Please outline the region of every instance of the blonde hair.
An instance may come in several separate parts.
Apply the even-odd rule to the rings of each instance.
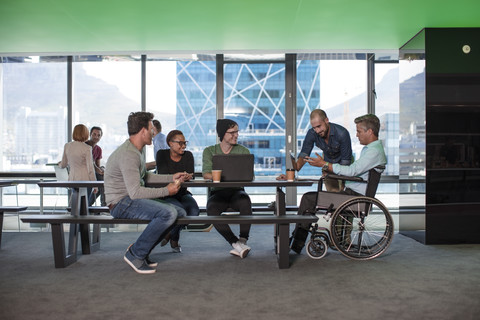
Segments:
[[[84,142],[88,140],[89,138],[89,132],[88,128],[84,125],[83,124],[79,124],[75,126],[72,135],[72,137],[74,141]]]

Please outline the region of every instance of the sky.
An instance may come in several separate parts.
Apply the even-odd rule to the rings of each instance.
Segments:
[[[325,109],[342,103],[350,98],[366,91],[366,77],[367,73],[365,61],[353,60],[349,61],[341,60],[321,60],[321,68],[320,81],[322,94],[320,104]],[[147,62],[147,109],[156,112],[176,114],[176,63],[172,61]],[[103,62],[101,63],[84,63],[84,68],[89,75],[99,78],[110,84],[114,85],[127,97],[140,104],[141,89],[139,85],[140,81],[140,70],[138,62],[121,62],[121,69],[118,62]],[[424,67],[424,61],[401,61],[401,66],[399,74],[400,83],[423,71]],[[380,82],[382,77],[392,68],[397,68],[398,64],[392,64],[390,68],[377,69],[376,76],[376,83]]]

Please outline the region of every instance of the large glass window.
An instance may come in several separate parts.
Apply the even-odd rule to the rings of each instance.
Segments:
[[[68,136],[67,125],[83,124],[102,127],[104,135],[99,144],[103,150],[103,165],[110,154],[128,137],[126,125],[128,114],[133,111],[140,111],[142,104],[142,56],[118,55],[114,56],[74,56],[72,64],[72,114],[68,115],[67,96],[67,57],[3,57],[0,65],[1,125],[2,138],[0,150],[2,157],[0,171],[54,171],[44,164],[59,161]],[[224,94],[223,109],[217,110],[216,91],[217,80],[215,54],[180,54],[169,56],[148,54],[145,67],[146,110],[153,112],[162,125],[164,135],[174,129],[182,130],[189,143],[188,148],[195,156],[195,172],[201,172],[203,149],[217,142],[216,125],[217,112],[238,122],[241,130],[239,142],[249,148],[256,157],[256,176],[275,176],[285,170],[286,163],[285,136],[286,124],[285,88],[286,76],[284,55],[224,55]],[[331,121],[345,127],[350,131],[355,157],[359,154],[362,147],[356,138],[354,118],[367,112],[367,54],[348,54],[322,53],[318,54],[297,54],[296,86],[297,90],[296,113],[297,155],[300,150],[306,133],[310,129],[309,114],[313,109],[323,108]],[[376,112],[383,124],[381,134],[388,156],[387,174],[399,174],[398,162],[403,158],[398,153],[399,136],[402,144],[413,144],[424,139],[425,124],[412,122],[406,131],[398,126],[398,101],[406,98],[399,97],[398,88],[420,77],[421,67],[409,77],[398,72],[398,64],[382,62],[375,64]],[[59,207],[64,206],[65,191],[45,190],[48,200],[44,199],[46,206]],[[299,176],[318,177],[320,169],[305,165]],[[274,199],[249,190],[255,203],[264,203]],[[206,194],[201,189],[193,191],[200,205],[206,205]],[[147,147],[147,161],[154,161],[153,147]],[[425,167],[414,161],[415,169],[420,172]],[[298,200],[306,190],[298,187]],[[69,115],[73,123],[68,124]],[[424,144],[417,150],[424,150]],[[317,148],[312,151],[322,153]]]
[[[188,143],[187,149],[194,154],[195,172],[202,172],[202,155],[205,147],[216,143],[216,133],[215,129],[216,119],[216,68],[214,55],[187,55],[175,57],[147,56],[146,91],[147,111],[153,112],[162,125],[162,132],[166,135],[172,130],[176,129],[182,131]],[[206,190],[202,188],[196,188],[191,190],[200,206],[206,206]],[[154,161],[153,147],[147,147],[147,161]]]
[[[354,156],[359,155],[362,147],[356,137],[356,127],[353,120],[357,117],[367,112],[367,99],[366,90],[367,68],[366,55],[347,54],[343,55],[333,54],[298,54],[297,59],[297,128],[298,154],[307,131],[311,128],[309,117],[312,110],[320,108],[326,112],[330,122],[342,125],[350,132]],[[319,176],[319,169],[306,164],[299,173],[303,176]],[[316,153],[322,154],[321,149],[314,148],[312,154]]]
[[[31,56],[33,57],[16,57],[12,58],[4,57],[0,66],[0,107],[2,116],[1,127],[1,146],[0,151],[2,158],[0,165],[0,171],[43,171],[48,170],[44,164],[57,161],[61,156],[66,138],[67,116],[67,67],[66,58]]]
[[[72,126],[80,123],[85,124],[89,129],[93,126],[98,126],[102,128],[103,134],[102,138],[98,144],[102,149],[103,153],[102,164],[106,163],[108,157],[128,136],[126,123],[129,113],[141,110],[141,63],[139,57],[127,56],[80,56],[74,58],[73,67],[73,103]]]
[[[229,63],[224,66],[224,117],[238,122],[240,131],[239,143],[249,148],[251,153],[255,155],[255,176],[261,176],[279,175],[282,171],[282,163],[284,158],[285,134],[285,63],[245,63],[241,64]]]
[[[398,175],[399,169],[399,81],[398,83],[399,75],[398,63],[375,63],[375,113],[379,118],[381,122],[381,128],[379,138],[383,143],[387,157],[387,165],[384,174],[389,175]]]

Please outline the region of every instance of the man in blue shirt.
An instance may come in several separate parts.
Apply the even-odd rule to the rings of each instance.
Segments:
[[[330,163],[320,156],[316,158],[306,157],[306,161],[313,162],[317,165],[322,167],[325,172],[332,172],[337,175],[356,176],[368,181],[368,173],[370,169],[380,166],[385,166],[387,162],[383,146],[378,137],[380,126],[380,122],[377,116],[370,114],[366,114],[353,120],[356,124],[356,136],[358,137],[360,144],[364,146],[358,159],[349,165],[334,164]],[[294,238],[290,248],[299,254],[303,247],[308,234],[308,226],[297,224],[294,233]],[[298,214],[314,213],[317,200],[317,192],[308,192],[303,195],[299,207]],[[347,181],[345,186],[345,190],[340,191],[341,193],[360,196],[365,195],[366,189],[366,184],[362,183]],[[321,192],[318,196],[322,196]]]
[[[154,157],[156,157],[158,150],[163,149],[169,149],[169,148],[166,142],[166,136],[160,131],[162,131],[162,127],[160,122],[156,119],[155,118],[152,122],[154,127],[154,135],[153,139],[154,151]]]
[[[329,163],[337,163],[343,165],[349,165],[352,161],[352,151],[350,135],[347,129],[335,123],[330,123],[325,111],[318,109],[314,109],[310,115],[310,123],[312,127],[308,131],[306,135],[297,161],[294,166],[295,170],[299,171],[306,162],[313,166],[321,167],[314,158],[310,158],[311,160],[307,161],[310,155],[315,145],[323,151],[323,158]],[[342,182],[335,179],[328,179],[324,181],[326,189],[333,192],[343,190]],[[285,175],[281,175],[277,178],[281,180],[286,180]]]

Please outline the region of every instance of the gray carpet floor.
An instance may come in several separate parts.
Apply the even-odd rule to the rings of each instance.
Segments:
[[[291,268],[279,270],[273,248],[273,226],[252,226],[249,244],[253,249],[247,258],[241,259],[229,254],[230,246],[215,232],[182,232],[180,242],[184,252],[180,254],[173,253],[166,247],[157,247],[151,256],[160,262],[155,275],[138,275],[123,260],[123,252],[138,236],[138,232],[102,233],[101,249],[90,255],[80,255],[76,263],[64,269],[54,269],[51,235],[47,232],[30,233],[4,232],[0,254],[0,319],[319,319],[480,319],[480,245],[458,245],[426,246],[402,235],[396,234],[393,243],[387,252],[379,258],[368,261],[353,261],[332,250],[322,260],[313,260],[305,254],[291,254]]]

